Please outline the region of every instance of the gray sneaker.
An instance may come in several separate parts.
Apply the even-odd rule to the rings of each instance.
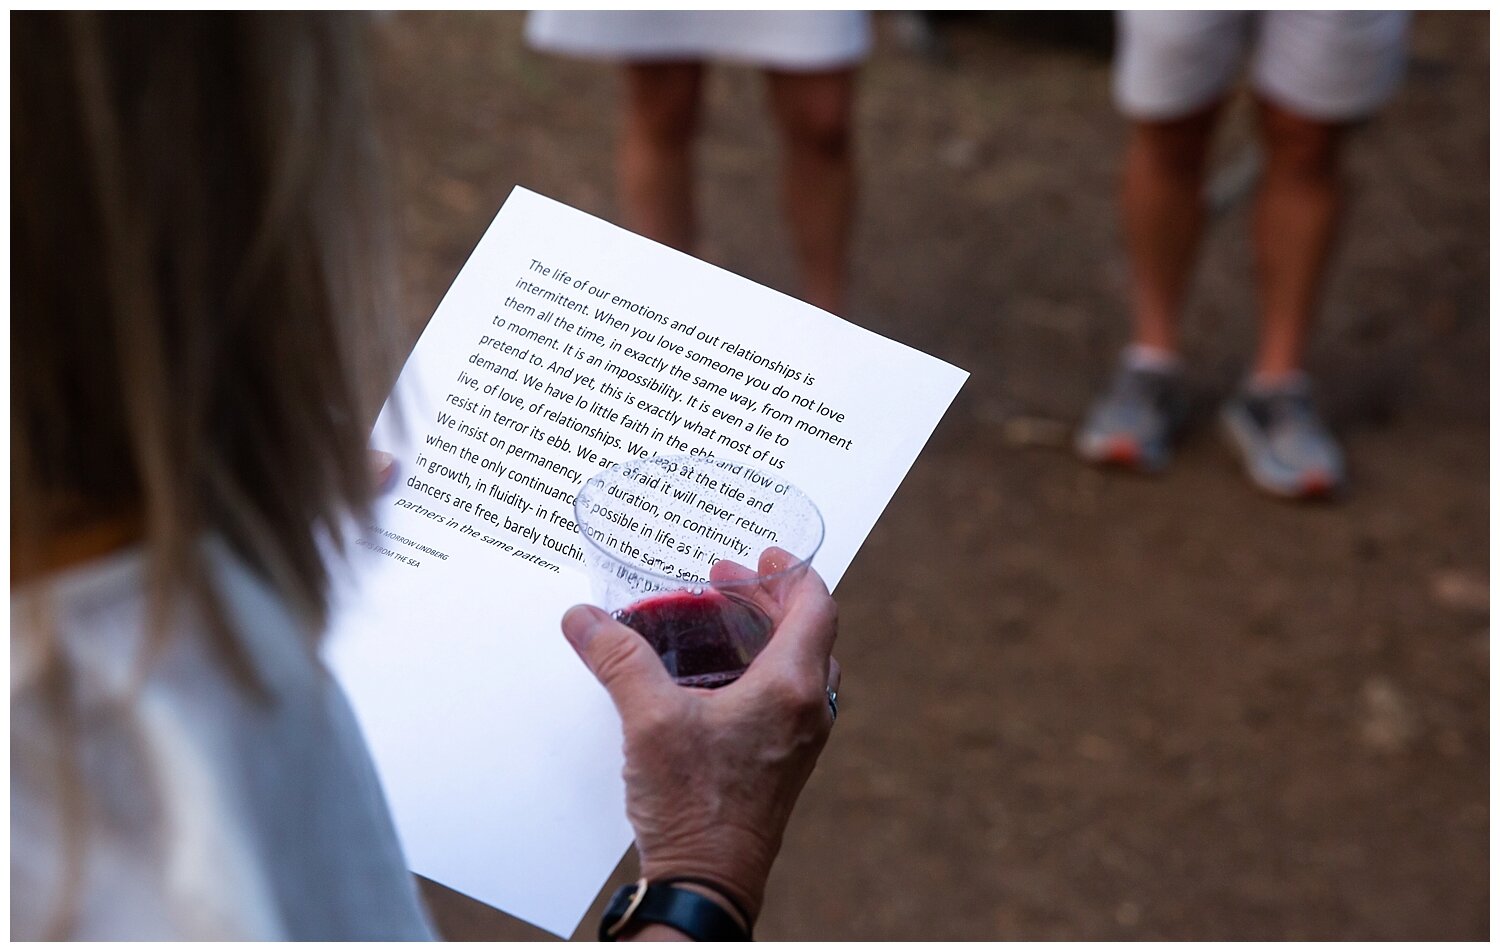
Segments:
[[[1307,383],[1301,382],[1276,391],[1256,393],[1243,390],[1231,397],[1222,410],[1224,432],[1241,457],[1250,479],[1262,489],[1277,496],[1301,499],[1330,497],[1343,487],[1345,480],[1344,460],[1339,447],[1316,413]]]
[[[1123,363],[1117,370],[1107,390],[1092,406],[1076,437],[1075,444],[1078,454],[1090,463],[1115,465],[1142,472],[1158,472],[1165,468],[1170,455],[1171,441],[1186,415],[1186,401],[1180,372],[1140,369]]]

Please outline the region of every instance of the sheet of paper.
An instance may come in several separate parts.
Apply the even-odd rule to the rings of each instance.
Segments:
[[[622,458],[706,451],[780,474],[813,497],[825,517],[827,538],[813,565],[834,587],[968,374],[789,297],[519,187],[510,196],[442,301],[401,374],[371,442],[397,457],[397,479],[359,539],[350,577],[339,593],[327,653],[366,734],[413,870],[561,936],[571,934],[633,839],[623,809],[619,722],[607,698],[558,632],[558,619],[569,606],[590,597],[570,501],[582,480]]]

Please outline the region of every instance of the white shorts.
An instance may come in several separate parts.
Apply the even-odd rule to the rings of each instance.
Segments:
[[[1167,120],[1185,117],[1224,96],[1239,73],[1248,46],[1255,41],[1250,80],[1258,95],[1305,118],[1333,123],[1368,117],[1394,93],[1404,69],[1409,12],[1403,11],[1120,11],[1117,19],[1119,39],[1115,61],[1114,87],[1117,104],[1131,119]]]
[[[532,47],[546,52],[630,62],[674,60],[727,60],[767,68],[794,71],[820,71],[852,67],[868,57],[873,42],[870,14],[864,11],[571,11],[533,11],[526,22],[526,38]]]

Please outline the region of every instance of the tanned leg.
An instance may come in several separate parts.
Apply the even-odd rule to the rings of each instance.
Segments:
[[[1133,344],[1174,355],[1178,350],[1181,313],[1203,227],[1203,187],[1208,150],[1221,106],[1216,104],[1190,116],[1166,122],[1135,122],[1125,156],[1122,197],[1125,236],[1132,280]]]
[[[855,69],[810,73],[768,72],[770,98],[783,144],[782,198],[797,252],[805,300],[832,313],[843,313],[847,295],[850,239],[856,193],[852,128]]]
[[[629,64],[624,68],[624,116],[618,148],[618,185],[625,226],[638,233],[684,251],[691,251],[696,236],[693,194],[694,141],[699,120],[703,65],[697,62]]]
[[[1280,378],[1300,369],[1335,237],[1341,204],[1339,158],[1344,126],[1307,120],[1268,102],[1260,102],[1260,117],[1266,152],[1265,171],[1256,206],[1254,232],[1260,300],[1260,342],[1254,366],[1255,376],[1265,380]]]

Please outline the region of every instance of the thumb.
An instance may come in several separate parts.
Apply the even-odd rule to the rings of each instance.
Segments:
[[[563,616],[561,626],[565,637],[610,695],[616,707],[624,714],[674,689],[675,685],[660,660],[643,637],[596,607],[589,605],[576,605]]]

